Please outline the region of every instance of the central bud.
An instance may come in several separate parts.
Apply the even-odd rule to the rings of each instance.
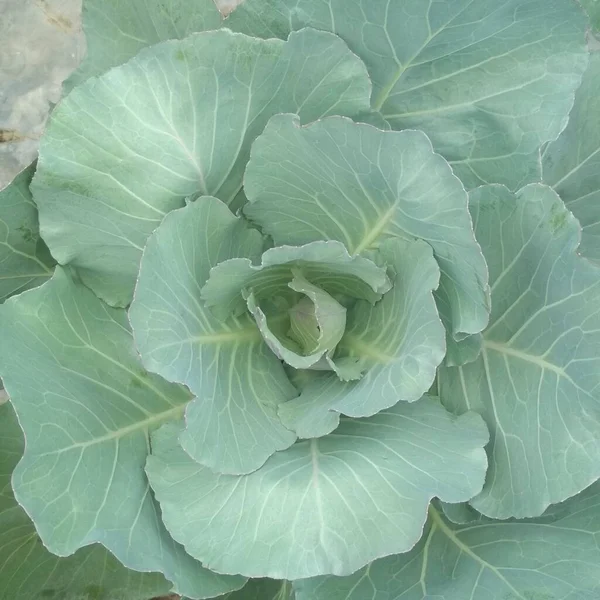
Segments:
[[[294,293],[291,307],[286,311],[264,311],[261,307],[254,291],[246,293],[247,307],[254,318],[265,341],[273,352],[290,366],[299,369],[320,369],[332,370],[330,359],[345,330],[346,322],[346,308],[324,290],[308,281],[298,269],[292,269],[293,279],[287,285]]]
[[[310,299],[305,297],[298,302],[293,308],[289,310],[290,320],[290,328],[288,332],[288,336],[299,345],[305,355],[314,352],[318,347],[321,330],[316,314],[316,308],[314,303]]]
[[[342,362],[334,358],[334,353],[345,332],[347,307],[359,299],[375,304],[392,286],[384,268],[363,257],[350,255],[342,243],[333,241],[319,241],[300,246],[282,246],[265,250],[258,265],[246,258],[233,258],[220,263],[211,270],[209,278],[201,291],[201,296],[216,317],[225,320],[233,316],[240,317],[246,310],[253,317],[264,341],[277,357],[295,369],[332,370],[343,380],[359,378],[361,373],[353,360],[346,359]]]
[[[317,353],[323,354],[327,351],[333,351],[343,335],[346,323],[346,308],[325,291],[307,281],[297,270],[293,270],[294,279],[287,285],[293,290],[304,295],[289,311],[290,325],[288,337],[295,341],[300,347],[304,355],[311,355]]]

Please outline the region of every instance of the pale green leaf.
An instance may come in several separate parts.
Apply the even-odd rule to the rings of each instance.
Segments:
[[[489,437],[480,416],[472,412],[455,418],[443,409],[436,398],[425,397],[415,404],[402,403],[369,419],[344,419],[336,431],[322,438],[299,442],[288,449],[274,454],[257,472],[241,477],[219,475],[193,461],[177,444],[178,425],[168,424],[158,430],[152,440],[153,453],[148,459],[147,472],[162,509],[164,523],[190,553],[218,572],[239,572],[252,576],[294,579],[328,573],[349,574],[376,557],[410,550],[421,535],[428,502],[435,496],[454,502],[469,499],[482,486],[487,464],[483,447]]]
[[[401,401],[415,402],[431,387],[445,350],[445,332],[438,315],[432,293],[439,283],[439,270],[430,247],[423,242],[392,239],[382,244],[381,259],[394,272],[392,289],[374,307],[363,300],[349,310],[346,332],[339,344],[334,359],[336,363],[347,357],[355,359],[364,375],[360,381],[341,383],[335,375],[317,378],[306,385],[299,397],[279,406],[279,414],[284,424],[303,438],[319,437],[333,430],[339,421],[340,413],[355,417],[362,417],[372,415]]]
[[[45,546],[57,555],[66,556],[89,544],[100,542],[126,566],[135,570],[161,572],[174,583],[176,590],[194,598],[205,598],[241,587],[244,579],[222,577],[205,569],[170,538],[161,521],[158,507],[152,497],[143,469],[149,449],[149,431],[165,421],[182,415],[190,394],[182,387],[168,383],[144,370],[136,354],[125,311],[108,307],[82,285],[74,281],[59,267],[50,281],[40,287],[9,299],[0,309],[0,340],[10,340],[10,344],[0,344],[0,373],[25,433],[26,442],[25,453],[13,475],[14,495],[33,520]]]
[[[229,27],[252,35],[286,38],[290,30],[309,26],[339,34],[366,64],[373,82],[372,104],[395,129],[417,129],[425,131],[431,139],[435,149],[451,162],[455,171],[468,187],[489,183],[503,183],[514,189],[540,178],[538,148],[545,142],[555,139],[564,127],[587,60],[585,39],[586,17],[573,0],[452,0],[429,2],[422,0],[246,0],[227,21]]]
[[[553,190],[543,185],[535,184],[522,189],[516,196],[501,186],[482,187],[472,193],[471,209],[478,237],[489,265],[492,290],[492,313],[489,328],[484,332],[482,353],[476,361],[460,367],[441,369],[438,377],[440,397],[447,408],[457,412],[472,409],[481,413],[489,426],[492,440],[488,448],[490,468],[483,492],[470,502],[478,511],[495,518],[539,516],[551,504],[559,502],[579,492],[600,477],[600,269],[575,253],[581,235],[579,225]]]
[[[200,291],[208,278],[211,267],[235,256],[259,257],[262,249],[262,236],[255,230],[249,229],[241,218],[235,217],[225,204],[215,198],[204,197],[177,211],[170,213],[148,241],[144,254],[134,300],[129,313],[138,349],[145,367],[170,381],[185,383],[196,397],[186,408],[186,428],[181,437],[182,446],[196,460],[220,472],[247,473],[259,467],[274,452],[288,447],[295,441],[295,435],[284,427],[277,416],[277,405],[296,396],[297,392],[288,380],[280,362],[263,340],[255,323],[249,314],[223,321],[216,318],[200,299]]]
[[[90,77],[99,75],[111,68],[122,64],[134,56],[145,47],[164,41],[184,38],[191,33],[220,28],[222,18],[213,0],[117,0],[83,0],[82,23],[86,39],[87,50],[83,61],[63,85],[63,91],[67,92]]]
[[[467,205],[467,193],[444,159],[434,153],[426,136],[416,131],[384,132],[368,125],[354,123],[348,119],[332,117],[302,128],[294,115],[278,115],[272,119],[254,144],[245,177],[245,191],[250,203],[245,208],[246,214],[272,236],[276,245],[287,244],[298,245],[320,240],[337,240],[343,243],[352,255],[376,248],[387,237],[421,238],[432,246],[442,272],[439,295],[449,310],[453,334],[477,333],[485,327],[488,317],[487,273],[484,259],[475,240]]]
[[[41,143],[39,165],[31,188],[40,211],[41,233],[59,263],[75,265],[85,283],[110,304],[124,306],[130,302],[143,248],[147,238],[169,211],[183,206],[186,196],[214,195],[236,209],[241,197],[242,178],[253,139],[261,132],[270,116],[280,112],[298,112],[304,122],[330,114],[354,115],[368,108],[371,86],[364,65],[336,35],[312,30],[297,31],[288,41],[255,39],[224,30],[195,34],[183,40],[168,41],[142,50],[133,60],[77,87],[55,108]]]
[[[346,308],[321,289],[307,281],[300,271],[295,271],[293,280],[288,284],[290,288],[304,296],[290,311],[290,334],[302,347],[305,352],[329,351],[333,352],[344,334],[346,326]]]
[[[297,600],[561,600],[596,600],[600,595],[600,552],[597,542],[597,533],[600,529],[600,484],[595,485],[556,508],[557,513],[551,520],[545,517],[529,521],[493,521],[489,520],[461,525],[452,524],[434,507],[430,507],[430,517],[423,537],[417,546],[407,554],[388,557],[374,562],[349,577],[323,577],[294,583]]]
[[[11,474],[23,454],[24,446],[23,436],[11,404],[0,405],[0,597],[7,600],[36,600],[41,599],[82,600],[106,598],[112,600],[147,600],[152,597],[167,594],[171,586],[161,575],[153,573],[139,573],[126,569],[103,547],[94,545],[78,550],[72,557],[62,558],[50,553],[43,545],[30,519],[14,498],[10,482]]]
[[[300,346],[304,351],[311,352],[317,349],[321,346],[328,349],[334,349],[345,331],[346,317],[346,309],[331,296],[318,287],[311,284],[301,274],[296,274],[289,285],[292,289],[305,295],[290,310],[290,335]]]
[[[331,294],[340,294],[355,298],[365,299],[373,303],[380,299],[382,295],[390,289],[390,283],[384,268],[379,267],[367,258],[350,255],[342,243],[335,241],[316,240],[303,246],[282,246],[276,242],[277,246],[266,251],[262,256],[260,264],[254,264],[251,260],[242,258],[229,260],[218,265],[211,271],[208,281],[202,289],[202,297],[215,315],[222,319],[232,314],[240,314],[246,310],[246,304],[242,292],[245,288],[252,289],[257,299],[272,298],[289,291],[289,283],[293,278],[292,269],[299,269],[313,283]]]
[[[292,367],[299,369],[308,369],[331,370],[324,354],[332,352],[344,334],[346,322],[346,308],[321,289],[311,284],[297,273],[288,286],[296,291],[307,294],[288,310],[288,315],[275,313],[271,319],[265,314],[257,302],[253,293],[248,296],[248,309],[253,316],[264,340],[276,356]],[[280,323],[279,334],[270,325],[269,321]]]
[[[578,91],[568,125],[556,142],[551,143],[543,154],[543,181],[553,187],[580,222],[583,230],[580,252],[587,257],[600,262],[600,53],[591,53],[590,62],[581,87]]]
[[[32,165],[19,174],[7,187],[0,191],[0,302],[15,294],[39,285],[52,276],[54,262],[43,241],[39,238],[37,209],[29,191],[29,185],[36,166]]]

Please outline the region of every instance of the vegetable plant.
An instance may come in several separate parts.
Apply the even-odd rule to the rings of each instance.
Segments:
[[[397,0],[247,0],[225,19],[210,0],[84,1],[88,56],[69,79],[42,138],[38,161],[1,192],[0,375],[10,400],[0,410],[0,598],[148,599],[171,592],[192,599],[266,600],[593,599],[600,595],[600,509],[600,62],[593,36],[599,20],[594,3],[569,0]]]

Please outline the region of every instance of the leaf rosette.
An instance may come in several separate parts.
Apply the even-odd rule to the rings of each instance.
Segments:
[[[348,573],[367,559],[415,544],[430,497],[465,498],[483,483],[485,430],[477,415],[450,416],[434,398],[423,399],[445,354],[447,333],[442,320],[472,334],[484,326],[487,300],[486,269],[472,231],[464,189],[443,158],[434,153],[427,137],[418,132],[392,132],[333,116],[302,127],[296,115],[273,116],[254,144],[244,176],[244,190],[249,202],[237,216],[218,198],[201,196],[168,215],[147,241],[129,317],[144,368],[188,387],[195,397],[187,406],[182,426],[160,429],[147,470],[170,531],[192,555],[219,572],[295,579],[324,572]],[[350,552],[333,539],[326,520],[314,520],[322,500],[315,496],[321,476],[329,483],[327,503],[335,507],[345,479],[341,472],[329,474],[331,456],[352,451],[366,463],[347,457],[340,459],[365,489],[381,486],[381,494],[403,515],[395,535],[383,534],[372,546]],[[284,566],[256,548],[250,561],[246,542],[235,551],[230,519],[203,521],[213,495],[228,497],[226,515],[260,512],[257,544],[280,544],[282,557],[296,552],[299,560]],[[425,433],[433,421],[439,422],[439,433],[457,447],[452,454],[468,475],[448,480],[439,474],[451,464],[433,451],[436,442]],[[382,527],[365,503],[357,514],[353,505],[337,509],[342,528],[358,518]],[[388,426],[394,433],[381,452],[370,441],[370,427],[382,434]],[[416,464],[403,462],[413,436],[423,451]],[[273,484],[273,471],[287,472],[292,480],[265,493],[264,487]],[[191,468],[181,489],[169,482]],[[274,512],[288,509],[290,515],[274,524]],[[380,472],[386,460],[393,460],[393,474]],[[457,432],[463,428],[472,432],[466,445]],[[429,170],[427,185],[417,178],[421,168]],[[184,508],[179,498],[203,498]],[[301,537],[289,521],[306,528]],[[446,234],[444,244],[435,243],[442,230]],[[433,476],[421,482],[422,468]],[[414,420],[417,432],[406,425]]]
[[[410,549],[418,541],[432,497],[449,502],[467,501],[482,489],[486,467],[487,428],[478,414],[452,415],[429,392],[448,345],[480,333],[488,321],[487,267],[473,231],[465,188],[423,132],[389,130],[370,106],[371,82],[363,64],[335,34],[304,28],[283,41],[259,39],[221,29],[147,47],[127,63],[76,87],[53,113],[31,188],[40,210],[40,232],[61,264],[47,284],[8,300],[3,307],[3,332],[16,342],[9,353],[2,352],[3,377],[29,442],[13,478],[16,497],[37,523],[41,537],[53,552],[66,555],[87,544],[100,541],[131,569],[161,571],[188,597],[204,597],[240,588],[245,577],[298,578],[329,573],[347,574],[378,557]],[[49,375],[44,393],[35,387],[22,368],[28,362]],[[355,528],[358,536],[380,531],[368,544],[349,545],[335,530]],[[251,543],[233,524],[249,512],[259,525]],[[94,462],[111,456],[90,490],[88,474]],[[48,428],[29,399],[47,407],[53,435],[41,435]],[[130,492],[122,508],[113,492],[126,482]],[[318,69],[306,67],[308,54],[328,56]],[[225,520],[213,513],[217,496],[226,499]],[[391,528],[383,504],[398,514]],[[156,83],[165,75],[173,95]],[[263,548],[279,547],[277,561]],[[120,91],[125,80],[130,90],[125,99]]]
[[[90,55],[66,85],[72,90],[54,111],[41,143],[39,163],[0,196],[0,206],[19,206],[18,218],[7,219],[3,260],[9,268],[0,315],[0,334],[12,344],[0,346],[0,372],[27,442],[12,476],[11,506],[22,505],[48,550],[63,557],[98,542],[129,569],[162,573],[187,598],[318,598],[342,591],[349,599],[367,594],[446,593],[448,573],[427,569],[433,555],[444,565],[462,554],[469,559],[452,590],[478,598],[487,591],[485,576],[506,593],[521,593],[520,583],[503,569],[497,536],[543,548],[546,520],[493,522],[491,518],[538,517],[552,502],[576,509],[597,493],[570,498],[597,480],[596,377],[572,364],[595,365],[597,321],[597,297],[598,268],[576,257],[578,225],[545,180],[588,219],[584,250],[594,258],[593,143],[572,164],[564,159],[593,110],[579,95],[567,129],[568,113],[587,62],[583,14],[565,0],[521,0],[433,3],[382,3],[300,0],[249,0],[224,23],[210,2],[102,3],[87,2]],[[568,521],[576,543],[587,549],[578,518],[559,517],[551,537]],[[544,338],[524,335],[536,321],[544,322]],[[546,578],[536,561],[527,587]],[[549,393],[556,401],[556,413],[538,408]],[[561,349],[583,337],[569,363]],[[163,591],[164,578],[139,579]],[[558,400],[570,395],[572,411],[568,416]],[[577,188],[574,173],[586,171],[585,187]],[[593,87],[594,60],[582,90]],[[586,439],[585,448],[573,450],[573,438]],[[521,559],[516,549],[507,556],[509,566]],[[19,235],[22,215],[31,235]],[[488,545],[493,557],[479,553],[478,545]],[[539,437],[542,421],[553,435]]]

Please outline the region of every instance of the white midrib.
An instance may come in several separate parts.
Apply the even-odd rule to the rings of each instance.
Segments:
[[[378,239],[395,215],[397,209],[398,201],[396,201],[384,214],[380,216],[367,235],[365,235],[355,248],[351,252],[352,255],[357,255],[367,249]]]
[[[548,361],[542,356],[534,355],[511,347],[505,344],[488,340],[484,340],[483,344],[484,348],[500,353],[504,355],[513,357],[537,366],[539,369],[551,371],[562,377],[568,378],[568,376],[564,369]]]
[[[85,449],[85,448],[124,437],[130,434],[140,431],[146,431],[153,427],[169,420],[177,418],[183,415],[187,403],[185,403],[137,422],[122,428],[117,429],[106,434],[88,441],[74,444],[60,449],[54,452],[49,452],[41,455],[51,455],[58,454],[78,448]]]
[[[459,539],[454,531],[447,525],[433,505],[430,505],[429,511],[429,515],[434,525],[454,544],[458,547],[461,552],[468,556],[483,567],[488,569],[495,575],[515,594],[515,598],[521,600],[527,600],[504,576],[497,568],[486,561],[476,554],[472,549]]]

